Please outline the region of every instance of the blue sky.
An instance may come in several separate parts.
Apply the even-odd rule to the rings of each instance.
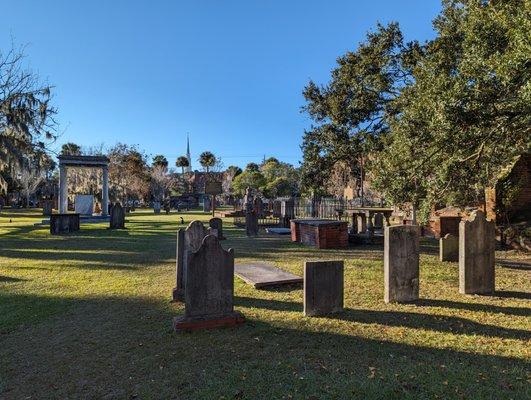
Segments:
[[[338,56],[354,48],[377,22],[399,21],[407,40],[433,38],[432,20],[440,10],[440,0],[304,1],[252,1],[221,1],[31,0],[1,0],[0,49],[8,49],[13,36],[15,43],[27,45],[27,64],[44,79],[55,86],[54,103],[59,110],[58,119],[62,133],[57,146],[70,140],[84,146],[112,145],[119,141],[137,145],[149,155],[164,154],[173,166],[176,158],[185,152],[186,135],[189,131],[194,167],[200,151],[209,150],[221,157],[225,166],[233,164],[244,166],[249,162],[272,156],[297,165],[301,158],[300,145],[304,130],[312,122],[299,111],[304,102],[301,92],[310,78],[319,83],[326,82]]]

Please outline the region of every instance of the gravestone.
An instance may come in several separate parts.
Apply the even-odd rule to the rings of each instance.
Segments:
[[[304,268],[304,315],[309,316],[321,316],[342,311],[343,309],[344,285],[344,261],[306,261]]]
[[[203,204],[203,212],[210,212],[211,210],[212,204],[211,206],[211,201],[210,197],[204,197]]]
[[[209,220],[209,225],[213,233],[215,232],[218,239],[221,240],[225,240],[225,238],[223,235],[223,222],[221,218],[213,218]]]
[[[439,257],[440,261],[449,261],[454,262],[458,261],[459,257],[459,238],[451,234],[447,234],[439,239]]]
[[[154,203],[153,201],[153,205],[154,213],[156,214],[160,214],[161,208],[161,203],[157,201],[155,201]]]
[[[179,301],[183,301],[184,297],[186,281],[186,272],[189,255],[193,252],[197,251],[200,247],[204,237],[209,234],[209,230],[205,228],[202,222],[195,220],[190,223],[186,229],[179,229],[177,233],[176,260],[176,286],[173,290],[173,300]]]
[[[75,213],[86,216],[92,216],[94,211],[94,195],[75,195]]]
[[[234,253],[232,249],[225,251],[215,235],[207,235],[202,241],[200,248],[196,251],[191,253],[189,257],[186,274],[185,301],[185,315],[174,319],[174,327],[176,331],[184,331],[240,325],[244,322],[243,316],[238,312],[234,312]]]
[[[79,231],[80,227],[80,214],[66,213],[64,214],[50,214],[50,233],[53,235],[65,234],[74,232]]]
[[[495,289],[495,225],[493,221],[488,221],[482,211],[476,211],[471,214],[470,219],[461,221],[459,227],[459,292],[463,294],[486,294],[493,293]]]
[[[52,214],[53,206],[53,200],[52,200],[46,199],[48,200],[44,200],[43,205],[43,215],[45,216],[49,216]]]
[[[419,296],[419,227],[411,225],[389,226],[385,228],[384,249],[384,299],[386,303],[393,302],[405,302],[417,300]]]
[[[111,209],[110,216],[110,224],[109,228],[112,229],[125,229],[125,212],[124,208],[119,204],[121,203],[114,203]]]
[[[263,216],[263,202],[261,198],[257,197],[256,197],[253,202],[253,211],[256,213],[259,218]]]
[[[282,200],[280,206],[280,219],[279,224],[281,227],[288,228],[290,227],[290,221],[295,218],[295,213],[294,202],[293,198],[288,200]]]
[[[259,227],[258,224],[258,218],[257,213],[251,210],[246,210],[245,217],[246,235],[250,237],[253,236],[258,236]]]
[[[383,229],[384,225],[384,218],[383,214],[379,213],[376,213],[374,216],[374,228],[379,229]]]

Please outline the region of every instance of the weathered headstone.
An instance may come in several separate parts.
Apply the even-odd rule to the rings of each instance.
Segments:
[[[45,216],[49,216],[52,214],[53,206],[53,200],[48,199],[43,201],[43,215]]]
[[[211,201],[210,197],[204,197],[203,202],[203,211],[206,212],[210,212],[211,210],[212,204],[211,206]]]
[[[215,232],[219,240],[224,240],[225,238],[223,235],[223,222],[221,218],[211,218],[209,221],[209,225],[213,233]]]
[[[256,213],[256,212],[250,210],[246,210],[245,217],[246,235],[250,237],[251,236],[258,236],[259,227],[258,224],[258,217]]]
[[[384,299],[386,303],[393,302],[405,302],[417,300],[419,296],[419,227],[411,225],[389,226],[385,228],[384,249]]]
[[[82,215],[87,215],[92,216],[94,209],[94,195],[76,195],[74,205],[75,203],[75,213]]]
[[[439,257],[440,261],[449,261],[454,262],[458,261],[459,257],[459,238],[451,234],[447,234],[439,239]]]
[[[218,240],[214,235],[207,235],[203,240],[201,245],[197,252],[190,253],[186,273],[185,302],[185,315],[174,319],[174,327],[176,331],[183,331],[213,328],[238,325],[244,322],[243,316],[238,312],[234,312],[234,253],[232,249],[225,251]]]
[[[463,294],[484,294],[493,293],[495,289],[495,223],[487,220],[484,213],[480,211],[474,211],[470,217],[470,219],[461,221],[459,227],[459,292]]]
[[[161,208],[161,203],[157,201],[155,201],[154,203],[153,201],[153,205],[154,213],[156,214],[160,214]]]
[[[304,268],[304,314],[307,316],[320,316],[343,311],[344,283],[344,261],[306,261]]]
[[[179,229],[177,233],[176,262],[176,286],[173,290],[173,300],[183,301],[184,297],[186,281],[186,272],[189,255],[193,252],[197,251],[200,247],[204,237],[209,234],[209,230],[205,228],[202,222],[197,220],[191,222],[186,229]]]
[[[384,226],[384,218],[383,214],[379,213],[376,213],[374,216],[374,228],[378,229],[382,229]]]
[[[72,233],[72,232],[79,231],[80,227],[80,214],[66,213],[64,214],[50,214],[50,233],[53,235]]]
[[[110,224],[109,228],[112,229],[125,229],[125,212],[124,208],[119,204],[121,203],[114,203],[111,209],[110,216]]]
[[[290,199],[286,200],[282,200],[280,206],[280,221],[279,225],[286,228],[290,227],[290,221],[295,218],[295,214],[294,201],[293,199]]]
[[[253,209],[259,218],[263,216],[264,207],[262,199],[260,197],[256,197],[253,202]]]

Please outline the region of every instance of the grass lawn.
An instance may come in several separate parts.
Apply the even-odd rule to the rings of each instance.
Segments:
[[[71,236],[50,236],[48,228],[32,226],[42,218],[36,211],[4,212],[0,214],[0,399],[426,399],[530,399],[531,269],[519,254],[497,253],[496,278],[496,296],[467,296],[458,294],[458,264],[438,262],[436,241],[422,243],[420,301],[414,304],[388,305],[383,302],[383,259],[381,246],[356,246],[344,251],[318,250],[291,243],[288,238],[265,235],[252,239],[225,221],[223,246],[235,248],[236,261],[265,260],[293,273],[302,274],[303,259],[345,259],[345,312],[333,318],[307,318],[302,315],[302,289],[256,290],[237,278],[235,282],[235,306],[248,318],[245,325],[239,328],[176,334],[172,329],[172,318],[183,312],[183,304],[170,302],[175,276],[175,239],[181,214],[187,223],[194,219],[209,219],[204,213],[157,215],[143,209],[127,216],[126,231],[109,231],[106,224],[83,225],[81,231]]]

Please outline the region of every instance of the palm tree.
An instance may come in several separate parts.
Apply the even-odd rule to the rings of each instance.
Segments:
[[[157,155],[153,157],[152,165],[155,167],[156,166],[164,168],[162,169],[167,169],[168,165],[168,162],[165,156],[161,155]]]
[[[215,156],[212,152],[208,151],[204,151],[206,152],[201,153],[199,158],[199,162],[203,168],[205,168],[206,172],[209,173],[209,169],[215,165],[217,160]]]
[[[189,167],[189,162],[187,157],[185,156],[181,156],[177,158],[176,163],[176,167],[180,167],[182,171],[183,176],[184,174],[184,169],[187,167]]]

